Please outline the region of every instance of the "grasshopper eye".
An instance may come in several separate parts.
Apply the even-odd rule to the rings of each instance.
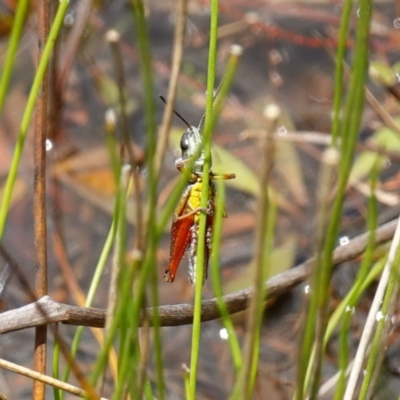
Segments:
[[[180,143],[180,147],[182,151],[183,152],[187,150],[188,150],[189,146],[189,141],[188,134],[185,132],[182,137]]]

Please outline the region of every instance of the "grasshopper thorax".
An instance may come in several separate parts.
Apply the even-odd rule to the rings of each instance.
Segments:
[[[192,126],[186,130],[182,136],[180,143],[180,146],[182,154],[182,160],[184,163],[187,162],[195,156],[198,149],[202,144],[201,136],[198,128]],[[201,173],[204,165],[204,151],[202,150],[200,154],[196,159],[193,166],[193,173]]]

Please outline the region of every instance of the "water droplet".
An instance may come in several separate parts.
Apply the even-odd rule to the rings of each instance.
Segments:
[[[352,314],[354,313],[355,309],[354,307],[350,307],[348,304],[346,307],[346,310],[344,311],[349,312]]]
[[[393,20],[393,24],[394,28],[399,29],[400,29],[400,18],[397,18]]]
[[[50,139],[46,139],[45,145],[46,151],[51,151],[53,148],[53,144],[51,140]]]
[[[383,319],[385,318],[385,317],[380,309],[376,315],[376,321],[378,322]]]
[[[306,285],[304,288],[304,290],[305,294],[309,294],[311,292],[311,288],[310,285]]]
[[[350,241],[348,237],[346,236],[344,236],[340,238],[339,241],[340,246],[344,246],[350,243]]]
[[[74,18],[73,14],[69,13],[71,14],[67,14],[64,19],[64,26],[69,27],[71,27],[74,23]]]
[[[226,328],[221,328],[219,331],[219,335],[221,339],[226,340],[228,339],[229,335],[229,334]]]
[[[287,134],[287,130],[286,127],[282,126],[278,128],[278,134],[281,136],[283,136]]]
[[[113,129],[115,128],[116,122],[117,117],[116,116],[115,110],[112,108],[108,108],[105,113],[105,121],[108,126]]]
[[[268,54],[269,60],[271,64],[275,66],[283,62],[283,58],[280,52],[276,49],[272,49]]]

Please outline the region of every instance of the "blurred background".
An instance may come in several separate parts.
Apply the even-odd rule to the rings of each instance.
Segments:
[[[260,139],[265,129],[263,111],[268,104],[277,104],[283,112],[278,131],[281,136],[308,134],[310,139],[299,142],[279,139],[271,185],[278,196],[278,213],[271,275],[282,272],[308,259],[313,253],[316,186],[321,156],[329,140],[333,95],[336,42],[342,9],[339,1],[291,1],[221,0],[219,20],[218,81],[222,78],[232,44],[240,44],[244,50],[232,88],[214,134],[214,172],[236,173],[238,179],[228,183],[223,240],[221,250],[221,270],[225,294],[250,286],[255,222],[257,218],[257,198],[260,188]],[[56,64],[50,71],[56,99],[61,90],[61,100],[51,103],[48,148],[48,185],[49,295],[59,302],[77,304],[77,287],[86,292],[110,225],[115,187],[104,139],[104,114],[117,104],[117,90],[110,49],[105,40],[106,31],[116,29],[121,35],[127,86],[129,125],[144,177],[146,136],[142,86],[133,17],[128,1],[93,1],[83,34],[76,51],[71,51],[71,37],[89,2],[72,0],[56,50]],[[298,335],[302,323],[301,306],[304,288],[298,287],[272,302],[266,310],[261,340],[260,369],[254,399],[290,399],[293,393]],[[390,116],[398,117],[400,89],[399,83],[400,2],[375,1],[370,46],[371,77],[368,88]],[[195,127],[204,113],[208,50],[209,2],[200,0],[189,0],[183,63],[175,108]],[[36,62],[37,22],[35,6],[32,2],[0,124],[0,194],[6,178],[20,123],[34,74]],[[3,243],[21,265],[28,280],[34,282],[32,137],[30,133],[22,161]],[[362,185],[372,168],[369,148],[388,130],[374,107],[366,103],[358,152],[350,184],[338,244],[366,230],[366,198]],[[203,324],[198,399],[225,399],[233,384],[233,365],[222,325],[218,320]],[[157,97],[167,91],[170,76],[176,1],[145,1],[150,39],[157,114],[159,124],[165,106]],[[190,361],[191,326],[181,326],[162,329],[168,399],[184,399],[181,365]],[[387,164],[381,175],[379,204],[380,224],[393,219],[399,212],[399,175],[400,140],[393,140],[388,150]],[[194,291],[188,282],[185,258],[173,284],[164,283],[163,276],[169,254],[169,234],[166,230],[158,255],[161,304],[192,303]],[[34,329],[0,336],[0,357],[32,368]],[[400,347],[394,326],[376,399],[392,399],[399,390]],[[169,148],[160,177],[159,196],[160,210],[169,195],[179,174],[174,163],[179,154],[179,139],[186,126],[175,117]],[[13,274],[8,278],[7,266],[1,264],[0,274],[4,287],[1,296],[2,311],[24,306],[29,300]],[[0,369],[0,388],[13,399],[29,399],[32,391],[31,380]],[[357,270],[358,262],[342,264],[334,274],[331,298],[332,308],[345,295]],[[0,1],[0,64],[4,59],[16,1]],[[88,373],[99,347],[89,329],[85,330],[78,358]],[[371,299],[366,295],[354,315],[351,340],[357,343]],[[328,378],[337,370],[336,343],[334,339],[329,347],[324,374]],[[110,275],[106,269],[94,306],[105,308]],[[246,315],[243,311],[234,318],[237,335],[242,336]],[[76,327],[60,325],[60,332],[68,343],[73,336]],[[349,36],[346,60],[351,65],[353,41]],[[214,297],[210,282],[205,283],[204,298]],[[135,222],[132,214],[130,232],[134,234]],[[155,377],[150,367],[149,378]]]

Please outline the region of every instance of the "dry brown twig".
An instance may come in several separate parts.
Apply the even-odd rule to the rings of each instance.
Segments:
[[[177,8],[176,13],[177,17],[174,36],[174,43],[173,48],[171,73],[169,81],[169,85],[167,97],[167,101],[164,112],[162,122],[160,127],[156,153],[155,164],[156,176],[159,176],[168,142],[174,104],[177,91],[179,75],[181,69],[186,26],[187,0],[180,0],[177,4]]]
[[[58,388],[64,391],[75,395],[79,397],[83,398],[87,396],[87,392],[77,387],[70,384],[40,373],[30,369],[11,362],[5,360],[0,358],[0,368],[6,369],[8,370],[33,379],[36,381]],[[102,397],[98,400],[108,400]],[[7,398],[0,396],[0,400]]]
[[[48,100],[49,86],[48,73],[46,70],[39,92],[36,110],[34,133],[34,225],[35,261],[35,292],[37,297],[45,296],[47,292],[47,236],[46,213],[46,151],[45,147],[48,113]],[[50,13],[48,1],[42,0],[37,3],[38,9],[38,50],[37,59],[39,64],[41,60],[44,44],[47,42],[50,24]],[[34,361],[34,369],[39,373],[45,373],[46,369],[47,347],[47,326],[37,326],[35,334]],[[45,385],[39,380],[34,380],[33,385],[33,398],[39,400],[45,399]]]
[[[96,327],[104,327],[106,310],[73,306],[53,301],[50,297],[45,296],[35,302],[17,309],[11,310],[0,314],[0,334],[56,322],[62,322],[66,324]],[[268,299],[279,296],[305,280],[309,275],[313,261],[313,257],[298,266],[273,277],[265,283]],[[193,317],[193,306],[189,304],[160,306],[157,310],[162,326],[175,326],[191,324]],[[347,245],[336,248],[333,257],[334,266],[354,259],[364,252],[367,242],[369,233],[367,232],[352,239]],[[233,314],[245,310],[248,306],[249,299],[252,295],[252,288],[248,288],[223,296],[229,313]],[[220,317],[216,297],[202,302],[202,322],[210,321]],[[376,245],[391,241],[395,230],[397,219],[378,227],[376,234]],[[153,308],[145,309],[146,317],[151,323],[154,312]]]

